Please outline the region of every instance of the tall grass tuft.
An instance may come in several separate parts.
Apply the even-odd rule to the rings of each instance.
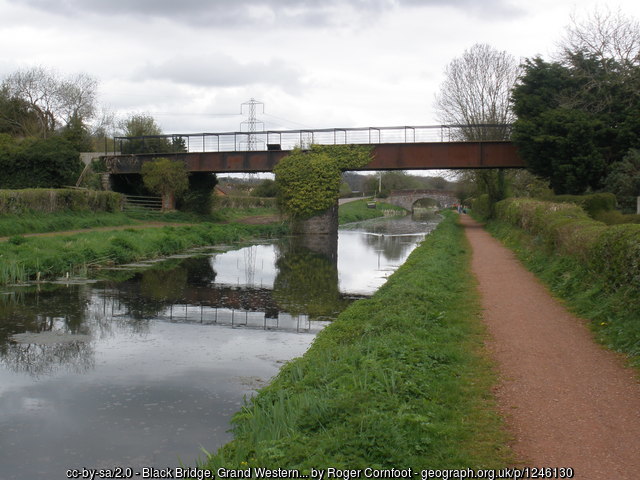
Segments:
[[[28,278],[27,272],[22,263],[14,260],[8,261],[0,261],[0,284],[17,284],[26,282]]]

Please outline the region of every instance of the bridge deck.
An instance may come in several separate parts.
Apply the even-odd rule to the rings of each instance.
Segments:
[[[359,170],[399,170],[432,169],[504,168],[522,168],[526,166],[513,144],[508,141],[485,141],[481,142],[436,142],[414,143],[390,143],[373,145],[373,161]],[[189,171],[194,172],[232,173],[245,172],[271,172],[278,161],[291,152],[286,150],[269,150],[265,151],[227,151],[156,154],[113,155],[104,157],[112,174],[122,174],[139,173],[143,163],[157,157],[161,156],[184,161]]]

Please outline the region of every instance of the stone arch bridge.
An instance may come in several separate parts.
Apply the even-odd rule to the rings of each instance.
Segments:
[[[437,201],[442,208],[449,207],[459,202],[453,191],[439,190],[395,190],[397,191],[392,191],[384,201],[388,203],[402,207],[410,211],[413,211],[413,206],[419,199],[429,198]]]

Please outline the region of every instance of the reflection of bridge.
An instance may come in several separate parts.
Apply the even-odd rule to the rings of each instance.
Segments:
[[[331,145],[359,144],[372,146],[373,160],[360,170],[479,168],[521,168],[526,166],[511,141],[462,141],[466,138],[508,138],[510,125],[451,125],[447,126],[422,126],[347,128],[283,131],[215,133],[127,137],[115,137],[113,149],[122,152],[104,156],[111,174],[126,174],[139,173],[144,162],[160,155],[184,161],[190,172],[263,172],[272,171],[274,166],[296,146],[305,148],[312,144]],[[248,145],[261,146],[261,150],[247,150]]]
[[[442,190],[395,190],[397,191],[392,191],[384,201],[401,207],[411,211],[415,203],[420,199],[429,198],[437,201],[441,207],[448,207],[458,202],[454,192]]]

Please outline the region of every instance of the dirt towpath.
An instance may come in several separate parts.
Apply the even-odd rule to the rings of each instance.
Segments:
[[[490,333],[489,350],[497,363],[500,377],[496,393],[501,411],[515,439],[513,448],[527,467],[572,467],[577,480],[640,480],[640,384],[636,372],[625,367],[622,357],[596,344],[584,321],[570,314],[533,275],[521,265],[512,252],[495,240],[467,215],[460,215],[473,251],[472,270],[477,278],[482,299],[483,317]]]

